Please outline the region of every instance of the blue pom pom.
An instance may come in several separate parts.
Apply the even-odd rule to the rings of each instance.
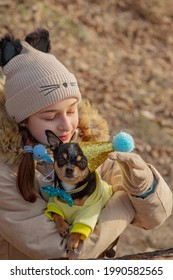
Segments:
[[[115,151],[122,152],[130,152],[134,150],[135,146],[133,137],[129,134],[125,132],[121,131],[120,133],[113,137],[113,146],[115,150]]]

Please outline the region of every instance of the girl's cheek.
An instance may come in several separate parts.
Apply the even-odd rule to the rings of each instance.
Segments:
[[[45,133],[43,133],[41,134],[36,137],[35,137],[38,142],[45,145],[48,145],[47,137],[46,137]]]

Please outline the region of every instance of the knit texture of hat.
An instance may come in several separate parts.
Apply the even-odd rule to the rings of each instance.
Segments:
[[[75,76],[67,70],[65,66],[56,59],[53,55],[36,50],[27,43],[23,41],[22,45],[23,47],[21,53],[9,61],[3,68],[3,72],[6,77],[5,86],[5,92],[6,102],[5,104],[8,115],[18,123],[24,120],[28,117],[46,107],[57,102],[65,99],[75,97],[79,102],[81,96]]]

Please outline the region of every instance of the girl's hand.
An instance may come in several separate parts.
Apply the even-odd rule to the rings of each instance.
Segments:
[[[152,171],[140,156],[134,153],[118,152],[113,152],[109,154],[109,158],[118,162],[118,164],[121,170],[122,176],[122,184],[124,188],[129,194],[133,195],[137,195],[137,196],[144,193],[149,189],[151,188],[153,184],[154,178]]]

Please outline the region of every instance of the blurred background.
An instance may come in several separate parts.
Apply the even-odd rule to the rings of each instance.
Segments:
[[[136,145],[141,156],[148,162],[152,163],[161,173],[168,184],[173,190],[173,0],[167,0],[76,0],[27,0],[0,0],[0,37],[8,32],[23,40],[26,34],[39,27],[43,27],[49,30],[52,43],[52,53],[76,75],[83,97],[88,98],[99,110],[109,123],[111,136],[123,130],[131,133],[135,139]],[[173,225],[173,215],[158,229],[147,231],[129,226],[121,236],[118,247],[117,256],[121,256],[134,253],[166,249],[173,247],[172,233]]]

